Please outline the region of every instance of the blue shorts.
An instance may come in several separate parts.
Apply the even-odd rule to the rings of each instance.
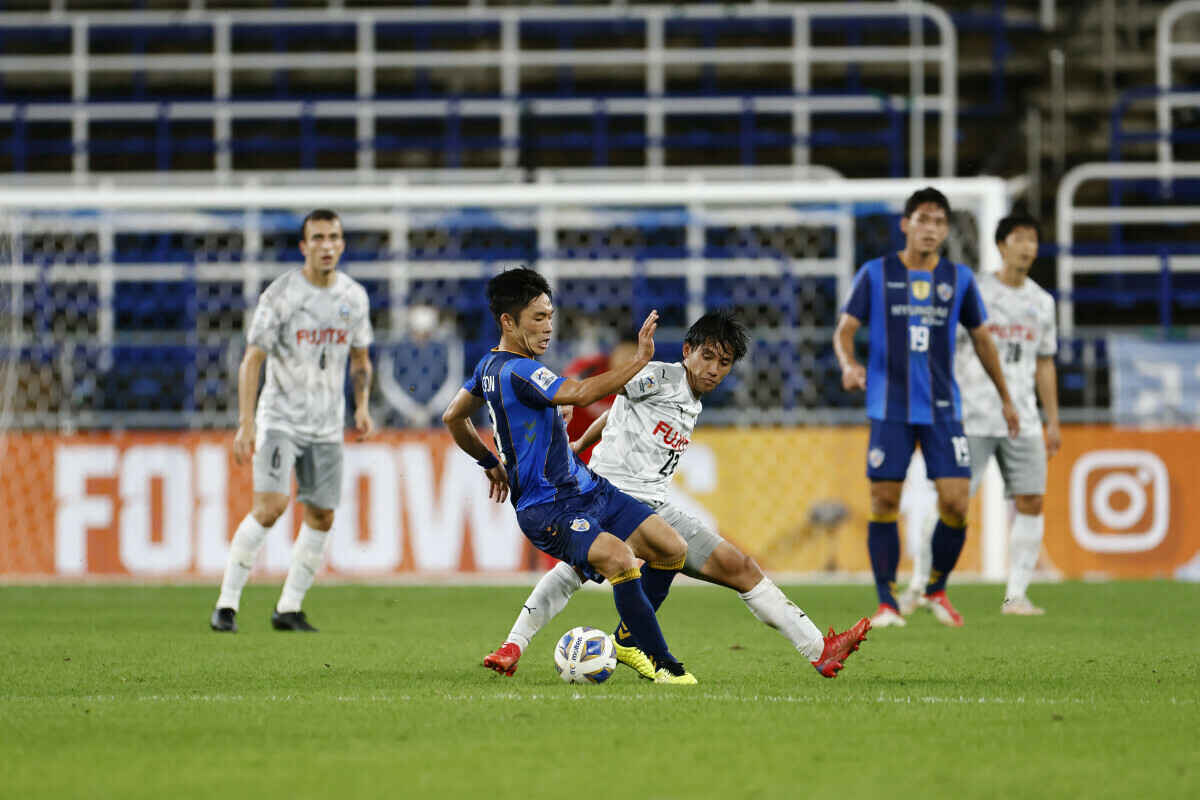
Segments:
[[[915,445],[919,442],[926,465],[926,472],[929,479],[950,478],[970,478],[971,474],[969,445],[960,421],[955,420],[938,422],[930,425],[911,424],[898,421],[871,419],[867,477],[873,481],[904,481]]]
[[[524,534],[535,547],[581,571],[587,579],[602,583],[603,579],[589,564],[587,557],[591,546],[601,532],[607,532],[624,541],[654,512],[645,504],[623,493],[607,480],[597,476],[597,485],[585,494],[559,501],[554,501],[529,507],[517,513],[518,522]]]

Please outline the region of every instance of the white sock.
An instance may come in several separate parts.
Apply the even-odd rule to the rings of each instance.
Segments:
[[[912,575],[908,589],[921,594],[925,594],[925,588],[929,582],[932,566],[932,537],[939,518],[936,503],[912,535],[917,537],[912,547],[913,566]]]
[[[824,648],[824,640],[820,631],[800,608],[790,601],[769,578],[765,578],[750,591],[739,595],[751,612],[758,620],[780,632],[799,651],[811,661],[819,658]]]
[[[239,610],[240,597],[270,529],[261,525],[251,514],[247,514],[238,527],[231,542],[230,550],[216,607],[221,608],[232,608],[235,612]]]
[[[323,558],[325,547],[331,532],[313,529],[306,524],[301,524],[292,552],[291,562],[279,602],[276,608],[280,613],[300,612],[305,594],[312,585]]]
[[[1007,599],[1025,595],[1032,578],[1032,574],[1040,552],[1044,531],[1044,515],[1030,515],[1017,513],[1012,527],[1010,546],[1010,567],[1006,593]]]
[[[517,645],[523,653],[527,650],[531,640],[537,633],[544,626],[565,607],[573,593],[582,587],[582,580],[576,571],[566,563],[560,562],[541,578],[526,601],[506,641]]]

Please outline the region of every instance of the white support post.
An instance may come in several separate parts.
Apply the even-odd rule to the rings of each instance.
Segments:
[[[76,185],[84,185],[89,168],[88,144],[89,140],[89,115],[87,105],[89,89],[89,63],[88,59],[89,39],[89,25],[87,17],[81,16],[74,19],[72,26],[72,98],[74,105],[72,116],[72,169]]]
[[[665,134],[665,117],[661,99],[665,92],[665,66],[664,61],[665,39],[665,24],[663,14],[655,8],[655,13],[648,14],[645,20],[646,58],[646,93],[651,99],[645,110],[645,134],[647,141],[645,152],[645,166],[652,171],[661,170],[665,164],[663,141]]]
[[[368,183],[372,182],[375,165],[375,112],[373,103],[375,91],[375,18],[370,15],[359,16],[357,27],[356,88],[358,100],[356,122],[356,164],[359,180]]]
[[[227,13],[216,17],[213,23],[213,76],[214,98],[218,104],[213,116],[214,166],[219,184],[227,184],[231,181],[232,167],[232,118],[229,104],[232,92],[231,39],[232,20]]]
[[[520,158],[520,110],[517,104],[520,93],[520,66],[519,57],[521,45],[520,39],[519,16],[513,12],[507,12],[501,18],[500,86],[501,96],[507,101],[501,112],[500,122],[502,142],[501,163],[502,168],[511,169],[518,167]]]
[[[799,140],[793,143],[793,166],[808,165],[811,161],[811,149],[808,143],[808,138],[811,133],[811,120],[808,96],[811,91],[811,64],[809,56],[811,45],[811,17],[806,13],[798,11],[793,15],[793,91],[805,97],[795,102],[792,113],[792,133]]]

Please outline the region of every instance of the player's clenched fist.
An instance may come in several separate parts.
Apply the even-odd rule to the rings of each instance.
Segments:
[[[863,391],[866,387],[866,369],[860,364],[854,363],[845,365],[842,372],[842,382],[843,388],[849,391]]]

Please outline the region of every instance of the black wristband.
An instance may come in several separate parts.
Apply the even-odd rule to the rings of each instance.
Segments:
[[[476,463],[486,470],[493,468],[500,463],[499,459],[493,454],[489,452],[488,456],[483,459],[478,460]]]

